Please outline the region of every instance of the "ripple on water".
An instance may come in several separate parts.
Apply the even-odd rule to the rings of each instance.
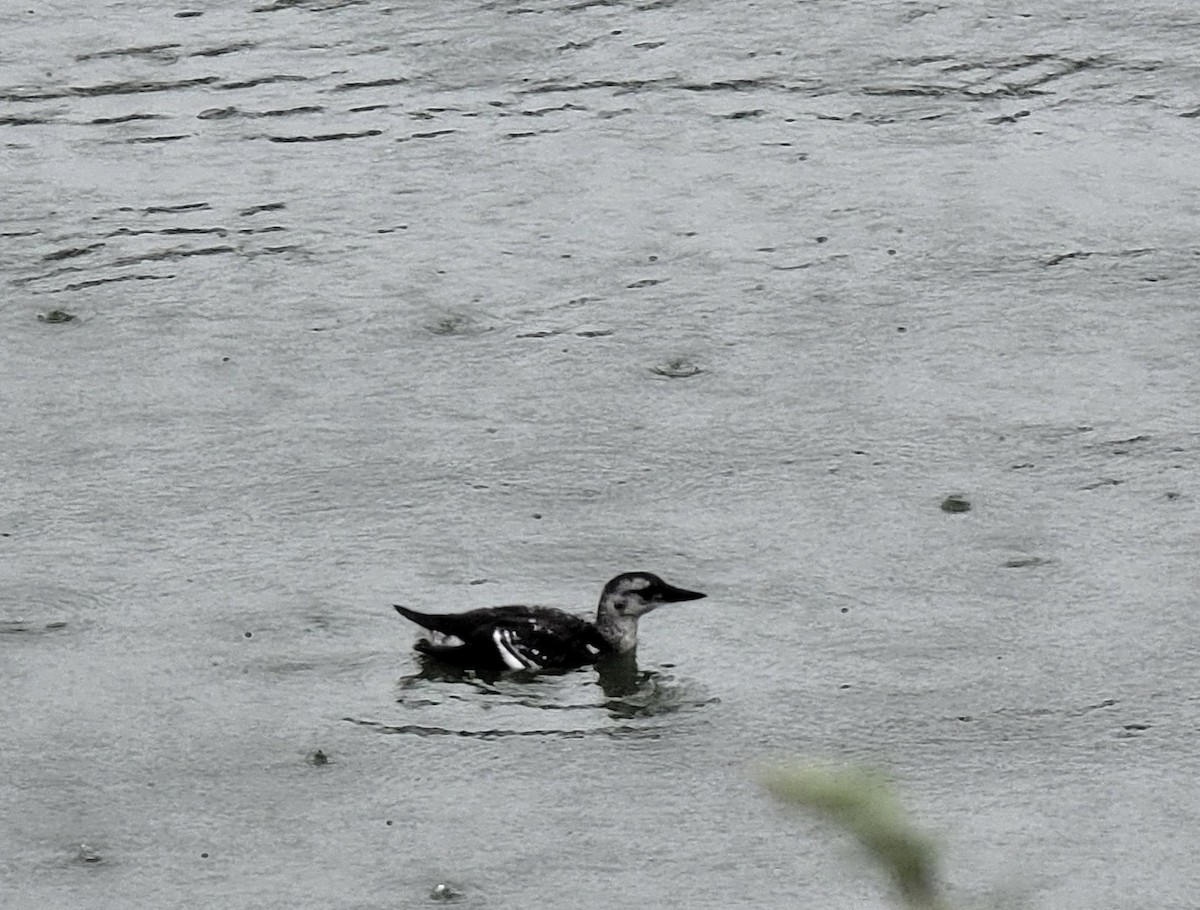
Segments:
[[[99,608],[100,600],[94,595],[51,582],[18,580],[0,585],[0,636],[20,636],[37,637],[51,635],[60,635],[79,628]]]
[[[356,718],[345,719],[384,733],[423,736],[455,736],[488,739],[532,736],[570,738],[592,736],[653,739],[667,734],[671,720],[719,702],[697,682],[673,676],[670,665],[642,669],[631,663],[599,669],[535,675],[513,673],[493,675],[453,669],[427,661],[419,673],[400,679],[397,703],[414,722],[397,723]],[[560,722],[547,722],[549,715],[540,712],[571,712]]]

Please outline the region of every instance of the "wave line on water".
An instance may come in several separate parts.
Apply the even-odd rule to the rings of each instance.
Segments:
[[[626,738],[659,739],[663,735],[659,732],[628,725],[591,729],[546,729],[524,730],[502,729],[478,730],[455,729],[414,724],[392,725],[380,722],[344,716],[345,721],[374,729],[381,733],[412,735],[424,737],[437,736],[453,736],[489,740],[511,737],[583,738],[589,736],[606,736],[612,738]]]

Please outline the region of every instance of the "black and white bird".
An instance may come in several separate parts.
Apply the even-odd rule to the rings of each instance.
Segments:
[[[609,656],[633,653],[637,646],[638,619],[663,604],[700,599],[707,595],[673,586],[647,571],[620,574],[605,585],[594,622],[552,607],[515,605],[476,609],[456,614],[428,614],[395,604],[396,611],[431,633],[429,638],[416,642],[415,650],[448,664],[475,670],[564,670],[589,665]]]

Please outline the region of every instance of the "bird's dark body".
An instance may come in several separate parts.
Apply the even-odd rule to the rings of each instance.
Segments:
[[[612,655],[632,655],[636,648],[638,619],[663,604],[700,599],[705,594],[672,586],[650,572],[628,572],[614,578],[603,589],[594,622],[555,608],[517,605],[482,608],[456,614],[428,614],[395,604],[397,612],[432,633],[429,639],[416,642],[416,650],[447,664],[467,669],[488,670],[566,670],[586,666]]]
[[[572,669],[592,664],[610,650],[597,632],[594,624],[580,617],[555,608],[519,605],[482,608],[455,614],[429,614],[396,605],[396,609],[405,617],[426,629],[458,640],[462,644],[442,644],[435,641],[421,640],[416,643],[417,650],[446,663],[467,668],[504,670],[512,667],[503,658],[497,637],[509,648],[519,648],[520,656],[547,670]]]

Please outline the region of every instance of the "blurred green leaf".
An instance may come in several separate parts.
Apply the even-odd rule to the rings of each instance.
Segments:
[[[947,910],[937,894],[936,850],[932,841],[914,827],[905,814],[890,784],[881,774],[865,769],[796,764],[778,766],[764,770],[760,776],[763,787],[784,803],[811,811],[833,822],[851,834],[890,877],[907,906],[916,910]]]

